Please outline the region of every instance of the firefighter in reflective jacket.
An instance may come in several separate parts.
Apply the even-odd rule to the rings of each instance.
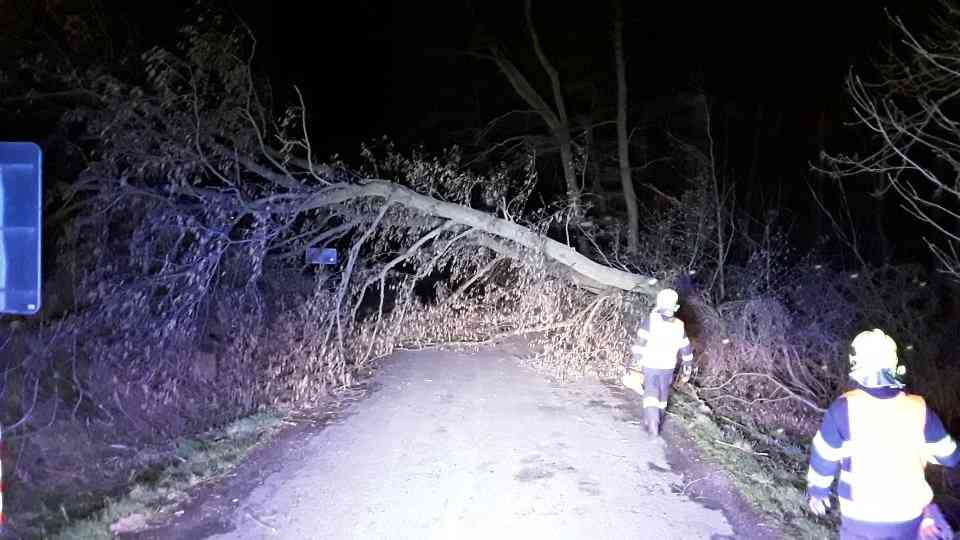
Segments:
[[[949,525],[932,501],[932,491],[925,479],[924,470],[928,462],[955,468],[960,461],[960,452],[955,441],[946,431],[941,421],[920,396],[906,393],[898,377],[903,374],[903,366],[898,366],[896,342],[880,329],[861,332],[852,342],[850,358],[850,376],[855,388],[841,396],[831,404],[813,441],[807,477],[809,505],[814,514],[822,515],[829,509],[831,488],[839,472],[836,489],[841,517],[840,539],[952,539],[953,535]]]
[[[635,342],[631,349],[632,353],[632,361],[628,368],[628,378],[630,373],[642,368],[643,380],[643,403],[644,419],[647,430],[653,437],[659,435],[660,426],[666,407],[676,365],[678,353],[682,356],[682,382],[688,382],[692,371],[692,352],[683,321],[674,316],[679,307],[677,292],[672,289],[664,289],[657,295],[655,307],[639,327]]]

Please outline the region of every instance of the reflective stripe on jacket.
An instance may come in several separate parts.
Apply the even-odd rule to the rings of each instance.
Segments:
[[[920,459],[948,467],[960,466],[960,449],[935,412],[923,403],[922,399],[906,394],[898,388],[867,388],[858,386],[860,390],[842,395],[830,405],[813,440],[807,478],[807,494],[814,497],[828,497],[838,471],[842,476],[837,488],[845,520],[885,526],[896,523],[899,518],[906,516],[901,522],[908,522],[921,515],[917,507],[926,496],[926,488],[915,479],[922,479],[922,466],[911,457],[901,458],[889,456],[895,450],[887,447],[894,445],[901,450],[906,446],[908,455],[919,451]],[[888,501],[871,511],[868,503],[859,504],[857,494],[873,487],[876,496]],[[869,464],[862,461],[877,453],[882,453],[888,457],[874,459],[873,486],[865,485],[859,481],[871,483],[871,473],[864,471]],[[854,434],[863,434],[868,428],[873,430],[874,442],[853,443]],[[906,483],[891,477],[887,471],[914,469],[913,475],[907,475]],[[913,425],[921,415],[923,424],[919,434]],[[889,419],[883,411],[888,408],[898,410]],[[859,520],[846,512],[866,516]],[[920,439],[912,449],[910,441]]]
[[[850,433],[849,448],[850,466],[841,470],[838,487],[841,514],[857,520],[876,522],[895,522],[911,520],[922,514],[923,510],[932,500],[932,491],[924,476],[927,457],[924,429],[927,407],[922,397],[903,393],[889,399],[877,399],[858,389],[843,394],[847,401]]]

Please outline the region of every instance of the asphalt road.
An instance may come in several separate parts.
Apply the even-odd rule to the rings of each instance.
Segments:
[[[387,361],[374,380],[375,392],[355,403],[343,418],[309,437],[297,450],[301,458],[273,469],[220,517],[220,532],[205,537],[219,539],[306,538],[327,539],[574,539],[704,539],[737,537],[722,508],[704,506],[683,492],[683,477],[669,464],[664,440],[649,440],[638,421],[638,401],[595,381],[559,384],[520,366],[515,356],[495,350],[475,353],[431,351],[401,352]]]

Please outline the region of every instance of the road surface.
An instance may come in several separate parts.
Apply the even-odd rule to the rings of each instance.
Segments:
[[[272,538],[361,539],[634,539],[706,539],[755,537],[734,529],[726,517],[738,512],[699,503],[683,490],[684,478],[671,467],[663,439],[648,439],[639,422],[639,397],[595,381],[559,384],[520,366],[518,358],[500,348],[486,351],[461,353],[438,351],[400,352],[386,361],[373,381],[374,390],[367,397],[352,404],[338,420],[303,439],[289,459],[276,459],[241,496],[224,495],[214,513],[200,505],[186,512],[205,512],[205,526],[155,531],[143,537],[170,535],[229,540]]]

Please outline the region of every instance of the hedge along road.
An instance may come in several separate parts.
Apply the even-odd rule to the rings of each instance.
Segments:
[[[559,384],[520,366],[517,356],[504,347],[471,353],[435,351],[401,352],[386,360],[373,382],[374,392],[351,405],[342,418],[304,439],[295,459],[281,459],[242,496],[232,499],[218,514],[216,524],[181,531],[185,536],[229,539],[278,538],[440,539],[637,538],[666,539],[769,538],[748,525],[755,518],[728,494],[704,505],[682,488],[691,483],[668,460],[672,445],[647,437],[639,423],[639,396],[594,380]]]

